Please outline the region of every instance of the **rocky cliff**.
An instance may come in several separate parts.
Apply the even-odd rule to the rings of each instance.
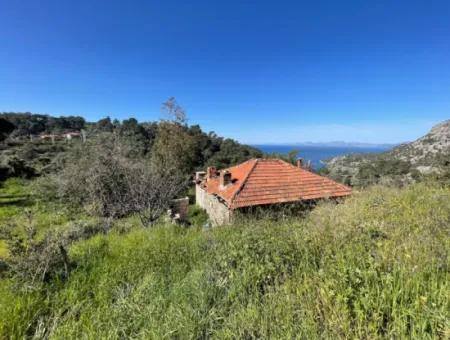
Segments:
[[[351,185],[362,186],[378,183],[386,184],[395,183],[404,183],[413,182],[425,177],[433,176],[438,177],[446,177],[450,172],[450,119],[433,127],[428,134],[411,143],[406,143],[398,146],[389,151],[378,154],[372,154],[350,155],[337,157],[327,161],[326,170],[331,177]]]

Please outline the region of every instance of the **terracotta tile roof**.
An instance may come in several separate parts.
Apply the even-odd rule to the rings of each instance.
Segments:
[[[347,196],[351,194],[352,190],[348,187],[325,177],[321,176],[278,159],[253,159],[239,165],[222,170],[231,172],[232,183],[223,187],[220,184],[220,178],[217,176],[203,180],[200,184],[209,194],[213,194],[223,199],[229,208],[233,209],[251,206],[269,204],[299,201],[300,200],[306,200]]]

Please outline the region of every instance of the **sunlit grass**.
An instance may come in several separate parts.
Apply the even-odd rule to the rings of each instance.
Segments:
[[[59,202],[43,202],[37,199],[32,193],[30,181],[18,178],[11,178],[0,185],[0,225],[10,224],[16,227],[19,233],[24,232],[24,226],[29,225],[31,216],[31,222],[36,229],[39,235],[43,235],[48,230],[52,228],[64,228],[72,222],[78,220],[91,220],[92,218],[78,211],[74,210]],[[0,240],[0,258],[7,256],[8,252],[5,241]]]
[[[70,250],[71,258],[79,265],[65,284],[53,283],[45,292],[22,295],[13,290],[8,280],[0,288],[0,337],[47,336],[51,338],[229,338],[370,338],[449,338],[450,283],[448,267],[449,249],[450,191],[432,184],[421,184],[402,189],[376,187],[354,195],[343,204],[323,203],[304,219],[292,219],[278,223],[261,220],[207,230],[164,225],[148,230],[142,229],[133,217],[119,222],[116,231],[77,243]]]

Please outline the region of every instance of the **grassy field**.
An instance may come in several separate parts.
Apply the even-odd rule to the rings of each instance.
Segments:
[[[355,195],[342,204],[323,203],[304,219],[288,219],[276,222],[256,220],[208,230],[161,225],[149,230],[141,229],[133,218],[118,222],[114,231],[74,244],[70,250],[70,257],[78,265],[65,283],[51,282],[45,290],[24,294],[14,288],[13,279],[0,280],[0,338],[47,337],[56,339],[65,338],[182,338],[244,338],[356,338],[450,338],[449,314],[450,306],[449,253],[450,190],[431,184],[419,184],[403,189],[375,187]],[[0,210],[2,222],[22,219],[24,206],[34,210],[39,228],[62,227],[73,219],[88,217],[70,214],[61,207],[32,202],[23,183],[10,182],[1,189],[2,204]]]
[[[0,225],[9,224],[17,226],[21,230],[27,223],[28,214],[32,215],[32,222],[40,235],[49,229],[57,229],[64,228],[74,220],[81,220],[88,221],[93,219],[78,211],[74,211],[63,205],[57,202],[43,202],[36,199],[31,195],[31,186],[32,182],[26,180],[15,178],[11,178],[2,184],[0,188]],[[0,259],[8,254],[4,241],[0,240]]]
[[[13,223],[22,215],[23,211],[29,207],[32,203],[29,196],[29,191],[27,188],[26,182],[20,179],[10,179],[4,183],[0,188],[0,224]],[[0,258],[7,256],[7,249],[4,241],[0,239]]]

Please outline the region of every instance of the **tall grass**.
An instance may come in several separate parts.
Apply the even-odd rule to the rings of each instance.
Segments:
[[[33,225],[36,229],[39,235],[43,235],[48,229],[65,228],[75,221],[94,221],[96,219],[86,215],[81,209],[74,208],[55,200],[43,200],[38,198],[32,193],[36,185],[43,183],[36,180],[32,181],[19,178],[11,178],[0,184],[0,226],[7,224],[17,226],[21,232],[23,227],[29,223],[29,216],[31,215]],[[0,239],[0,260],[6,256],[8,252],[4,241]]]
[[[450,337],[449,314],[450,302],[449,259],[450,191],[434,185],[419,184],[403,189],[376,187],[355,195],[342,204],[324,203],[312,211],[306,218],[277,222],[260,220],[207,230],[162,225],[150,230],[135,229],[125,234],[119,232],[95,237],[72,246],[70,256],[79,265],[66,283],[53,282],[45,292],[23,294],[13,291],[13,282],[4,280],[0,284],[0,337],[47,336],[51,338],[230,338],[446,338]]]

